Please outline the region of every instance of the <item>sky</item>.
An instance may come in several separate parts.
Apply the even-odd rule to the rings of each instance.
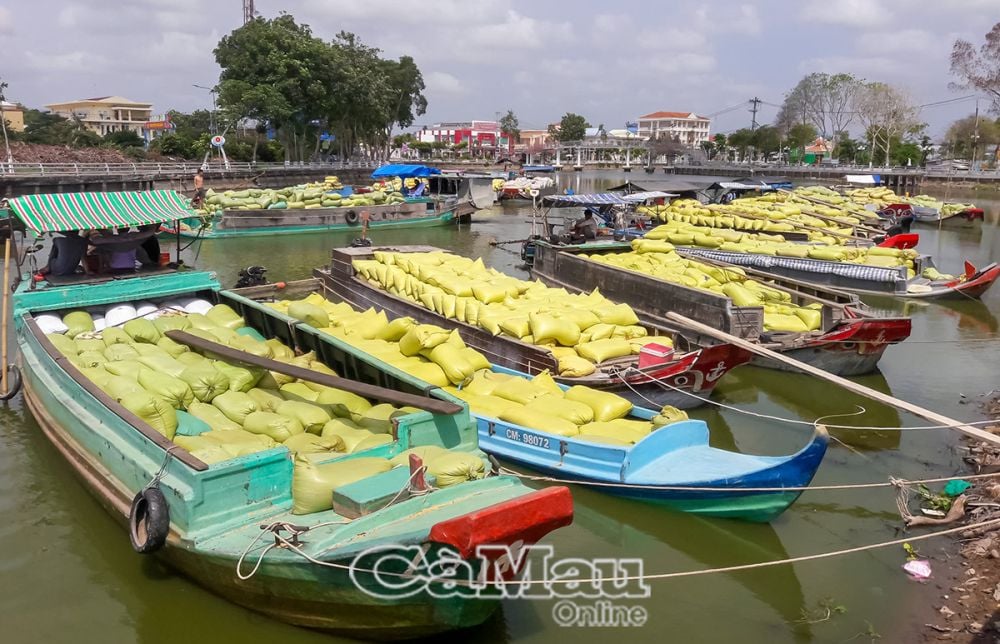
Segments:
[[[950,89],[949,53],[956,37],[980,44],[992,25],[1000,21],[1000,0],[614,0],[425,0],[416,4],[393,0],[256,0],[256,12],[268,19],[286,11],[311,27],[317,36],[328,39],[341,30],[354,32],[366,43],[381,48],[387,57],[413,55],[424,76],[429,107],[416,125],[452,120],[491,119],[510,108],[518,115],[522,129],[544,128],[568,111],[584,115],[591,124],[613,129],[652,111],[690,111],[713,117],[712,132],[726,132],[750,125],[748,98],[763,99],[757,122],[770,123],[786,93],[804,75],[814,71],[852,73],[864,79],[889,82],[907,90],[918,105],[959,98],[973,92]],[[242,0],[0,0],[0,76],[9,83],[6,98],[33,107],[85,97],[115,95],[153,103],[156,113],[211,107],[210,93],[191,85],[212,86],[220,74],[211,51],[221,37],[242,24]],[[976,104],[970,99],[922,109],[921,116],[932,136],[941,136],[952,121],[972,113]]]

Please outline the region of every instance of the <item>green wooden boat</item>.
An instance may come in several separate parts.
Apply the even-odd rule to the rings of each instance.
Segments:
[[[492,476],[418,494],[410,492],[411,471],[400,467],[337,489],[333,510],[292,516],[292,463],[288,449],[282,446],[208,465],[179,447],[102,391],[56,348],[40,327],[39,315],[89,307],[190,295],[216,302],[236,301],[222,291],[213,273],[159,271],[124,277],[73,277],[21,283],[14,294],[14,316],[25,401],[48,438],[98,500],[142,545],[155,507],[145,504],[146,516],[136,516],[136,502],[150,486],[161,491],[170,520],[164,545],[154,553],[206,588],[242,606],[292,624],[369,639],[400,639],[480,625],[499,605],[497,587],[488,586],[482,597],[450,597],[436,580],[406,598],[385,593],[386,582],[425,572],[421,566],[456,558],[475,576],[511,578],[517,571],[501,558],[477,557],[478,545],[532,544],[573,518],[569,490],[559,487],[534,492],[512,477]],[[414,446],[431,445],[477,453],[476,426],[465,407],[456,413],[422,411],[394,419],[393,442],[342,457],[375,456],[390,457]],[[419,382],[402,374],[381,372],[347,352],[327,356],[327,363],[341,375],[426,397],[426,408],[441,409],[456,401],[441,393],[431,400]],[[65,212],[35,211],[32,218],[20,217],[36,232],[64,229]],[[423,558],[377,562],[373,555],[361,555],[373,547],[418,548]],[[90,195],[122,222],[142,220],[110,196]],[[128,547],[126,537],[106,547]],[[21,217],[17,198],[11,208]]]

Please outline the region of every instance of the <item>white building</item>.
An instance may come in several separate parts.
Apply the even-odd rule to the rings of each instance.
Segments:
[[[652,139],[660,136],[677,137],[682,144],[691,147],[698,147],[701,143],[709,141],[710,119],[693,113],[659,111],[638,117],[638,135]]]

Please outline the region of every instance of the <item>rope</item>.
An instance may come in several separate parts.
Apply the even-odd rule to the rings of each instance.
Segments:
[[[697,576],[719,573],[725,573],[764,568],[830,558],[861,552],[921,541],[956,533],[1000,525],[1000,517],[980,522],[903,538],[826,552],[774,560],[707,569],[614,577],[610,578],[600,577],[588,579],[535,579],[495,581],[489,583],[498,586],[523,586],[564,584],[587,585],[611,583],[620,585],[624,582],[635,582]],[[352,566],[319,560],[304,552],[279,534],[275,533],[275,539],[288,549],[317,565],[344,570],[352,570],[356,573],[376,573],[381,576],[390,576],[404,578],[412,578],[413,574],[378,571],[371,569],[359,569]],[[449,578],[448,584],[468,586],[469,582]]]
[[[627,374],[631,372],[644,377],[662,386],[712,405],[735,412],[764,419],[793,424],[815,426],[817,421],[805,421],[766,414],[738,408],[724,403],[718,402],[674,386],[660,379],[641,371],[634,367],[629,367],[619,372],[614,374],[636,395],[644,400],[654,408],[660,406],[634,388],[625,378],[623,374]],[[876,426],[861,426],[826,424],[826,428],[868,431],[913,431],[947,429],[952,429],[955,425],[937,425],[894,427]],[[962,422],[963,425],[976,426],[988,426],[996,424],[995,420]],[[859,415],[867,412],[865,408],[858,406],[859,411],[850,413],[834,414],[826,417],[840,416]]]
[[[909,480],[890,476],[888,482],[878,482],[851,484],[794,486],[748,487],[722,487],[663,485],[642,485],[623,483],[562,479],[538,475],[525,474],[506,467],[501,467],[500,473],[520,478],[526,480],[561,484],[651,490],[720,492],[764,492],[819,491],[880,488],[887,487],[897,487],[901,485],[909,485],[948,482],[955,479],[974,480],[996,478],[1000,477],[1000,472],[987,474],[965,475]]]
[[[175,444],[166,449],[163,461],[159,469],[150,480],[142,489],[141,492],[155,487],[159,483],[165,473],[170,460],[173,455],[172,452],[176,449],[181,449],[181,446]]]

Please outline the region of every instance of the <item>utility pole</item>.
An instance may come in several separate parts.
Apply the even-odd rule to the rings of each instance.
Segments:
[[[752,117],[751,131],[755,131],[757,125],[756,116],[758,109],[759,104],[763,101],[757,97],[755,97],[749,101],[752,105],[751,111]]]

